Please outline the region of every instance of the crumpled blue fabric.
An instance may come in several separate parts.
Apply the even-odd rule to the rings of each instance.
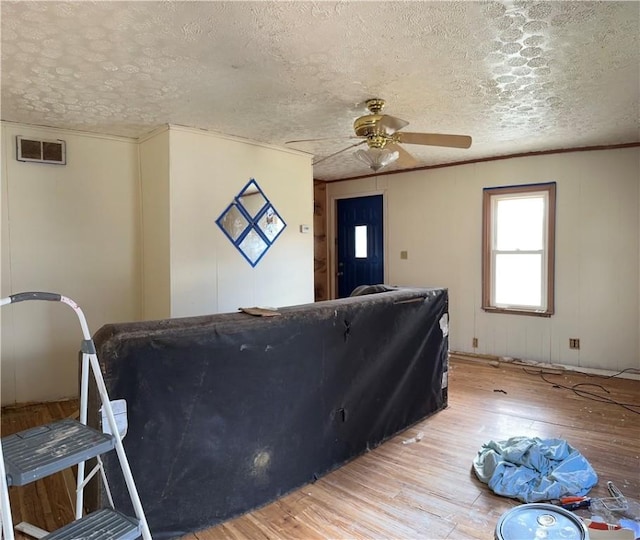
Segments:
[[[555,438],[547,439],[520,437],[514,437],[504,441],[491,441],[483,445],[473,462],[473,468],[479,480],[487,484],[496,494],[517,499],[526,503],[551,500],[570,495],[585,496],[598,481],[597,475],[587,460],[564,440]]]

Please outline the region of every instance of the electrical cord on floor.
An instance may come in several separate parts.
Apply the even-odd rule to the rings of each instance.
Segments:
[[[545,376],[556,375],[560,373],[545,373],[542,369],[538,370],[529,370],[523,367],[523,371],[530,375],[539,375],[543,381],[557,388],[573,391],[577,396],[594,401],[616,405],[621,407],[632,413],[640,414],[640,404],[626,403],[620,402],[604,395],[586,390],[580,387],[589,386],[599,388],[608,394],[612,393],[602,385],[594,383],[580,383],[570,386],[564,385],[547,379]],[[634,368],[629,368],[610,376],[590,375],[596,377],[601,377],[605,379],[610,379],[628,371],[639,372]]]
[[[582,373],[589,377],[596,377],[604,379],[609,379],[617,377],[625,373],[640,374],[640,369],[636,368],[627,368],[611,375],[604,375],[588,373]]]

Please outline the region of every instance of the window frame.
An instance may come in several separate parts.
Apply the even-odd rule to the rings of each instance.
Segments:
[[[554,314],[555,250],[556,182],[485,188],[483,190],[483,222],[482,245],[482,308],[485,312],[514,314],[545,317],[549,317]],[[493,299],[494,275],[494,225],[495,220],[494,211],[494,201],[498,198],[503,198],[515,195],[530,196],[542,192],[546,193],[547,201],[545,216],[546,232],[543,251],[543,268],[542,280],[546,281],[546,309],[528,309],[524,307],[501,307],[494,305]],[[546,266],[544,263],[546,257]]]

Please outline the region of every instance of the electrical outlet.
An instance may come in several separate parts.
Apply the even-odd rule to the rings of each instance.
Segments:
[[[472,340],[472,346],[473,348],[477,348],[478,346],[478,338],[474,337]]]
[[[572,349],[580,349],[580,340],[577,338],[570,338],[569,341],[569,348]]]

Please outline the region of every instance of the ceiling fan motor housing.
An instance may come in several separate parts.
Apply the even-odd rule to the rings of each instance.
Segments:
[[[372,115],[367,115],[357,118],[354,122],[354,131],[357,136],[366,137],[381,135],[379,125],[380,120],[382,119],[382,115],[378,114],[370,114]]]
[[[357,136],[365,137],[369,137],[373,135],[381,135],[379,127],[379,123],[383,116],[381,112],[385,104],[385,100],[378,98],[374,98],[366,101],[366,105],[371,114],[357,118],[354,122],[354,131]]]
[[[383,120],[386,116],[380,113],[385,105],[385,100],[378,98],[366,100],[366,106],[372,114],[361,116],[354,121],[354,131],[357,136],[366,138],[369,148],[383,148],[388,142],[393,141],[392,133],[398,127],[394,127],[393,131],[387,129]],[[407,122],[401,121],[404,125]]]

